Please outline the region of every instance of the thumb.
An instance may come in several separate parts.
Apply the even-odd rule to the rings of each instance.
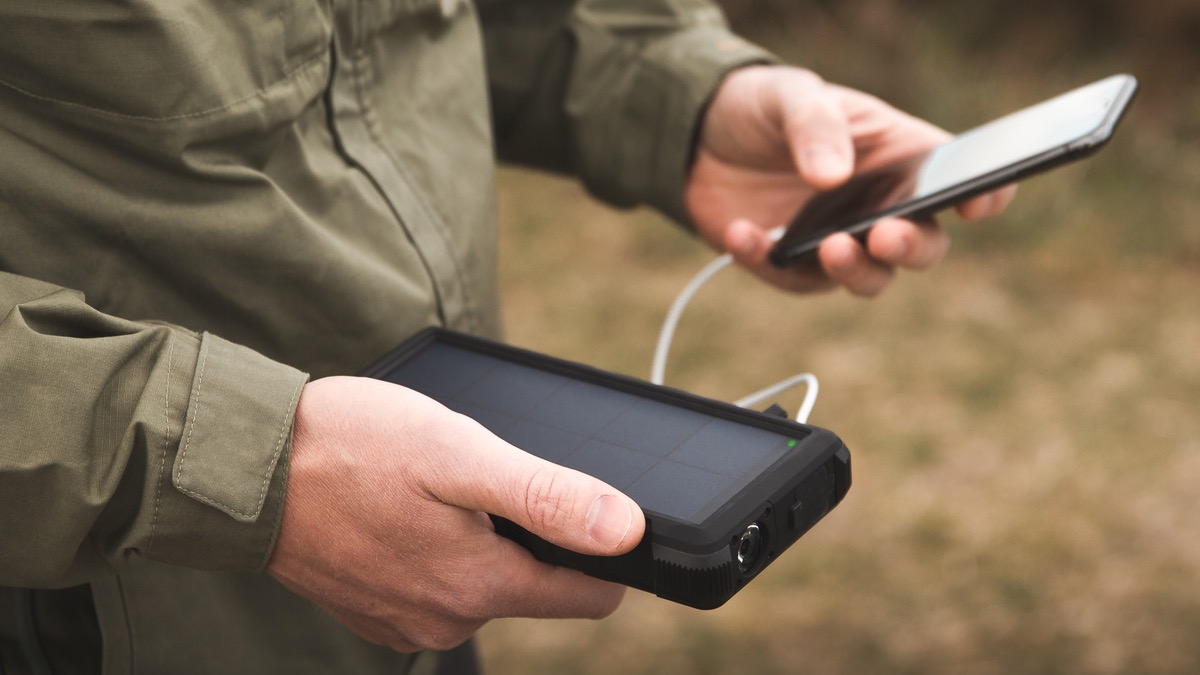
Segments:
[[[854,146],[848,117],[835,90],[814,74],[801,72],[780,72],[775,92],[778,97],[783,125],[798,173],[808,184],[820,190],[834,188],[849,178],[854,169]]]
[[[503,517],[551,543],[583,554],[616,555],[633,549],[644,535],[645,519],[640,508],[634,501],[606,483],[584,473],[546,461],[510,445],[472,421],[467,421],[474,426],[471,442],[462,445],[463,450],[442,459],[447,460],[445,484],[434,490],[438,499],[461,507]]]

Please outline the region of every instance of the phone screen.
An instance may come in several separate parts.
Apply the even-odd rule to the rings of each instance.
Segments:
[[[925,153],[907,157],[884,168],[856,176],[838,188],[815,195],[796,216],[777,245],[772,259],[783,265],[802,254],[814,252],[823,236],[842,229],[859,235],[879,218],[892,215],[923,217],[984,190],[992,189],[1070,157],[1075,144],[1092,139],[1097,133],[1111,127],[1131,95],[1132,77],[1115,75],[1006,116],[963,133]]]
[[[1001,118],[962,134],[931,151],[921,165],[913,197],[920,198],[943,191],[961,183],[974,181],[1030,158],[1042,156],[1088,136],[1104,125],[1109,117],[1112,104],[1124,82],[1117,80],[1103,80]]]
[[[662,514],[683,522],[699,525],[796,446],[797,438],[729,419],[725,419],[449,344],[433,343],[384,377],[389,381],[414,389],[475,420],[512,445],[547,460],[595,476],[628,495],[645,510]]]

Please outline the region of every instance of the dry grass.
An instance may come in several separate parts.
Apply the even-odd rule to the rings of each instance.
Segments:
[[[1143,125],[1132,120],[1094,161],[1024,185],[1019,202],[999,221],[977,227],[950,222],[957,244],[946,262],[926,273],[901,275],[889,294],[869,302],[840,293],[797,299],[766,289],[740,272],[727,272],[703,292],[684,319],[667,377],[673,385],[730,400],[793,372],[812,370],[823,380],[812,422],[838,432],[854,452],[855,484],[845,502],[734,600],[714,612],[694,611],[633,591],[617,614],[601,622],[498,621],[484,629],[480,642],[491,673],[1037,673],[1188,673],[1200,671],[1200,313],[1200,155],[1195,149],[1200,90],[1194,86],[1175,97],[1182,107],[1156,108],[1162,92],[1147,91]],[[671,298],[710,254],[649,212],[619,213],[592,204],[571,184],[519,171],[502,176],[503,270],[508,336],[515,344],[645,377],[658,324]],[[1046,83],[1033,74],[978,76],[944,109],[968,116],[978,92],[995,89],[1026,102],[1054,92],[1060,79],[1080,82],[1105,73],[1081,66]],[[930,56],[916,55],[915,72],[931,72]]]

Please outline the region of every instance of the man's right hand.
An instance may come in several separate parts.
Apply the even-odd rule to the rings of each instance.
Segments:
[[[860,172],[871,171],[903,157],[925,151],[951,138],[948,133],[860,91],[827,83],[812,72],[795,67],[755,65],[734,70],[724,78],[707,109],[687,185],[686,204],[699,235],[715,249],[732,253],[739,263],[768,282],[790,291],[811,292],[841,285],[857,295],[872,296],[884,291],[898,268],[925,269],[939,262],[948,250],[949,238],[937,224],[890,218],[882,219],[872,228],[864,246],[845,232],[827,236],[818,253],[820,265],[796,265],[780,270],[768,261],[775,227],[786,224],[816,192],[834,188]],[[999,214],[1014,196],[1016,187],[1010,186],[968,200],[956,208],[965,219],[979,219]]]
[[[462,642],[490,619],[505,616],[552,618],[601,618],[615,611],[623,595],[624,587],[536,561],[524,548],[494,533],[487,513],[503,516],[552,543],[586,554],[613,555],[630,551],[644,535],[644,515],[632,500],[595,478],[543,461],[502,441],[474,421],[406,388],[366,378],[345,377],[316,380],[306,385],[297,410],[291,450],[289,481],[281,528],[267,571],[295,592],[311,600],[365,639],[402,651],[450,648]]]

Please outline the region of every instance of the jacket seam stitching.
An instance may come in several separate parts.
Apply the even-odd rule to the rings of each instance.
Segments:
[[[257,508],[245,511],[178,484],[175,485],[181,492],[201,502],[218,508],[240,518],[254,520],[261,514],[261,507],[283,447],[289,420],[291,416],[289,412],[285,417],[278,434],[275,448],[269,466],[272,470],[264,473],[256,502]],[[175,473],[177,480],[182,481],[186,462],[186,458],[199,413],[201,403],[202,383],[207,363],[207,353],[205,353],[199,367],[195,389],[192,418],[189,422],[188,434],[180,453],[179,463]],[[294,389],[289,401],[288,410],[292,411],[305,382],[301,381]]]
[[[278,461],[285,443],[286,433],[293,415],[287,414],[284,418],[280,428],[275,449],[269,466],[273,469],[277,466]],[[261,505],[265,497],[274,470],[265,473],[260,489],[257,502],[261,506],[256,511],[256,515],[262,511]],[[303,378],[294,389],[288,405],[289,412],[293,409],[305,384]]]
[[[0,85],[27,97],[40,101],[82,110],[98,115],[125,120],[152,122],[167,122],[199,118],[219,113],[262,95],[272,89],[296,79],[313,64],[322,60],[326,53],[324,48],[286,72],[283,77],[255,90],[240,98],[222,105],[194,112],[167,116],[135,115],[112,111],[92,106],[33,93],[0,78]]]
[[[201,407],[202,383],[207,363],[207,349],[202,345],[195,387],[194,387],[191,419],[187,422],[188,426],[187,436],[181,449],[178,465],[175,471],[175,479],[182,480],[187,456],[194,431]],[[187,492],[184,488],[180,487],[182,491]]]
[[[265,504],[265,494],[269,487],[271,477],[278,468],[278,463],[282,455],[283,449],[286,445],[287,433],[290,426],[289,420],[294,419],[294,415],[285,415],[277,442],[276,449],[270,465],[274,469],[265,475],[259,494],[259,505],[258,513],[261,514]],[[270,535],[264,543],[263,552],[258,556],[261,561],[259,567],[260,569],[268,563],[277,535],[277,528],[273,528]],[[289,402],[289,410],[293,409],[307,380],[303,377],[297,385]],[[276,513],[282,514],[285,500],[281,498]]]
[[[153,550],[157,529],[163,492],[162,481],[171,444],[170,389],[175,342],[173,333],[168,333],[168,346],[167,367],[164,400],[164,440],[160,460],[154,509],[150,529],[150,536],[147,546],[147,551]]]
[[[202,385],[207,363],[207,350],[202,346],[201,360],[198,366],[197,376],[193,399],[193,407],[191,419],[188,423],[188,434],[180,453],[178,466],[175,471],[176,487],[183,493],[205,504],[215,507],[239,517],[248,519],[252,519],[258,514],[252,513],[245,513],[235,507],[223,503],[210,497],[189,489],[179,484],[183,479],[187,455],[201,407]]]

